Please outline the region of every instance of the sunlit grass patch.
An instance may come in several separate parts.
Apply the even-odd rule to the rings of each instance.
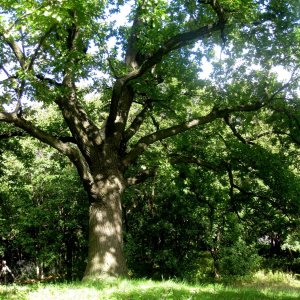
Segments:
[[[260,282],[261,283],[266,282],[271,283],[269,282],[286,284],[296,287],[299,287],[300,289],[300,281],[296,279],[294,275],[289,273],[266,271],[259,271],[253,277],[256,282]]]
[[[96,299],[100,299],[100,291],[94,288],[88,287],[77,287],[79,288],[73,287],[62,286],[52,285],[54,286],[46,285],[48,286],[41,287],[37,290],[29,293],[26,299],[31,300],[41,300],[39,299],[48,300],[55,300],[59,299],[66,300],[73,300]]]
[[[5,299],[14,300],[27,300],[26,296],[29,290],[29,288],[28,287],[13,285],[0,285],[0,299],[7,300]]]
[[[250,286],[261,289],[265,288],[280,289],[284,290],[289,289],[291,289],[300,290],[300,281],[295,278],[292,274],[280,272],[264,271],[260,271],[255,274],[254,275],[252,279],[244,281],[244,285],[249,286]]]
[[[139,299],[150,300],[170,300],[174,299],[205,300],[264,300],[276,299],[291,300],[300,298],[300,282],[287,275],[279,274],[270,274],[261,272],[256,274],[251,280],[226,282],[226,284],[221,282],[215,283],[196,284],[192,285],[184,282],[169,281],[135,280],[122,279],[66,283],[48,284],[37,284],[29,286],[0,286],[0,299],[11,300],[126,300],[135,300]]]
[[[292,274],[280,272],[275,272],[262,270],[255,273],[253,277],[246,279],[244,278],[230,283],[230,285],[243,290],[253,290],[260,291],[262,295],[264,295],[273,299],[300,299],[300,281],[295,278]]]

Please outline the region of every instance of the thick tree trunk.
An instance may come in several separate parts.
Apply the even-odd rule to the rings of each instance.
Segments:
[[[123,189],[119,179],[114,176],[110,176],[110,178],[103,183],[100,184],[101,188],[99,190],[99,201],[94,202],[90,206],[89,235],[89,241],[88,260],[83,280],[110,277],[118,277],[127,275],[127,268],[123,250],[122,222],[121,196]]]

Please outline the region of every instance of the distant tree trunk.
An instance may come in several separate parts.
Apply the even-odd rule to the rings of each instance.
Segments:
[[[219,278],[220,276],[219,258],[219,253],[217,252],[219,252],[217,248],[214,247],[210,249],[210,252],[213,259],[213,270],[214,276],[215,278]]]
[[[72,280],[73,278],[73,254],[74,244],[75,246],[74,240],[71,233],[65,233],[65,248],[66,254],[65,259],[66,257],[66,279],[68,280]]]
[[[44,266],[43,262],[41,262],[38,260],[37,259],[36,266],[36,278],[39,279],[43,279],[44,277]]]
[[[281,252],[281,247],[282,241],[279,235],[275,233],[271,235],[270,248],[270,256],[272,256],[279,255]]]
[[[89,279],[93,279],[101,277],[110,277],[127,276],[127,268],[123,250],[122,221],[121,197],[124,187],[123,181],[119,174],[110,174],[106,179],[99,182],[97,192],[98,196],[97,200],[90,205],[89,220],[89,241],[88,260],[83,280]]]

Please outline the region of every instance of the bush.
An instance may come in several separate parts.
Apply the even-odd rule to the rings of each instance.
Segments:
[[[206,251],[199,251],[194,253],[190,253],[190,255],[187,255],[186,259],[183,264],[184,266],[182,270],[182,275],[181,273],[182,278],[190,282],[199,282],[203,281],[210,280],[214,277],[214,262],[210,252]]]
[[[257,271],[260,266],[261,258],[253,247],[247,245],[243,240],[239,240],[229,247],[224,247],[221,253],[220,260],[219,265],[220,263],[220,271],[221,275],[230,276],[244,276],[252,274]]]

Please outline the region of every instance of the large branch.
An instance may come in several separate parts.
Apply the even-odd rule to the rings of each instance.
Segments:
[[[201,4],[209,4],[216,13],[220,21],[226,22],[226,17],[225,12],[223,8],[219,2],[218,0],[199,0],[197,1]]]
[[[67,29],[68,35],[66,40],[61,41],[66,43],[66,46],[69,54],[68,61],[65,65],[64,76],[62,83],[53,82],[54,85],[61,85],[64,90],[64,94],[57,97],[55,101],[59,108],[72,134],[76,141],[76,143],[85,159],[86,159],[89,163],[95,153],[95,148],[102,143],[102,136],[101,132],[94,122],[90,118],[80,103],[78,98],[73,71],[70,65],[78,63],[77,55],[80,49],[78,48],[81,41],[79,33],[80,31],[78,26],[76,23],[76,15],[74,11],[69,11],[74,21]],[[50,83],[48,79],[38,76],[42,79]]]
[[[76,88],[72,83],[72,87],[66,86],[66,89],[70,89],[67,95],[56,98],[56,103],[61,111],[64,118],[79,148],[87,161],[90,160],[94,152],[95,146],[100,145],[102,141],[101,134],[99,129],[89,118],[87,114],[81,106],[77,98],[76,92]]]
[[[138,69],[134,70],[123,77],[124,84],[139,77],[140,77],[153,67],[155,65],[162,61],[163,57],[170,53],[172,51],[181,48],[210,35],[214,32],[220,30],[224,26],[219,22],[214,23],[206,25],[198,29],[191,31],[178,34],[168,40],[155,52],[148,58],[144,61]]]
[[[105,134],[107,138],[113,137],[114,142],[117,147],[120,145],[126,125],[128,118],[129,113],[134,97],[134,91],[130,85],[125,86],[123,79],[118,79],[115,83],[113,89],[109,116],[108,116],[105,128]]]
[[[197,126],[206,124],[211,122],[219,118],[223,118],[230,113],[237,112],[247,112],[259,110],[260,108],[264,106],[264,102],[255,102],[257,103],[246,105],[242,105],[230,108],[220,109],[214,109],[206,115],[188,121],[165,129],[160,130],[148,135],[141,138],[136,144],[133,148],[124,158],[123,162],[126,167],[132,162],[136,160],[149,146],[157,141],[162,140],[186,131],[191,129]]]
[[[9,113],[1,112],[0,115],[0,122],[4,122],[12,124],[28,133],[30,136],[34,137],[43,142],[58,150],[60,152],[68,156],[69,155],[71,154],[71,147],[57,138],[42,130],[35,126],[34,124],[27,120],[18,116],[16,113]]]
[[[133,68],[137,68],[140,64],[140,60],[138,57],[139,52],[140,52],[138,48],[137,50],[137,45],[139,38],[140,30],[144,28],[147,28],[148,24],[143,20],[141,15],[142,11],[141,7],[144,5],[144,1],[145,0],[141,1],[136,9],[132,27],[131,26],[131,31],[130,35],[128,39],[128,43],[126,48],[126,52],[125,61],[126,65]]]
[[[0,36],[2,36],[5,44],[6,44],[10,47],[14,54],[21,67],[24,69],[25,67],[25,56],[21,49],[17,43],[13,38],[12,36],[7,33],[3,32],[0,32]]]
[[[0,140],[11,139],[9,138],[17,137],[21,137],[21,138],[30,136],[29,134],[24,131],[17,130],[17,131],[6,132],[0,133]],[[61,142],[66,143],[71,143],[76,144],[76,140],[71,136],[61,136],[55,135],[54,137],[60,140]]]
[[[73,147],[56,137],[51,135],[35,126],[34,124],[29,121],[22,118],[18,117],[16,113],[0,113],[0,122],[4,122],[12,124],[28,133],[31,136],[52,147],[59,151],[61,153],[67,156],[77,169],[86,190],[91,192],[92,187],[94,182],[90,172],[90,170],[86,161],[77,147]]]
[[[194,30],[177,34],[169,39],[158,48],[154,53],[144,56],[140,65],[136,65],[137,68],[117,80],[114,85],[113,89],[110,109],[106,129],[106,136],[120,136],[124,133],[119,131],[125,130],[125,123],[128,112],[130,110],[132,98],[130,97],[123,97],[126,86],[133,80],[142,76],[153,67],[157,64],[162,61],[163,57],[170,53],[172,51],[181,48],[210,35],[214,32],[219,30],[223,30],[226,22],[226,17],[221,18],[217,13],[218,19],[216,22],[206,25]],[[131,57],[128,58],[129,63],[135,62],[136,58],[131,49],[127,55]],[[134,32],[135,28],[133,28],[133,35],[130,39],[128,47],[133,47],[136,39]],[[220,6],[218,1],[214,0],[211,4],[214,8],[215,5]],[[120,126],[119,126],[118,130],[115,125],[117,117],[122,121],[117,120]],[[136,21],[132,26],[138,26],[138,15]],[[140,52],[138,48],[134,53]],[[121,111],[125,117],[120,116]],[[124,107],[127,111],[126,113]]]
[[[139,68],[132,71],[123,77],[118,79],[115,83],[113,89],[110,111],[107,124],[107,133],[113,135],[115,131],[114,125],[119,111],[121,106],[128,107],[126,108],[130,109],[130,103],[124,104],[121,99],[126,85],[131,81],[140,77],[157,64],[162,61],[163,57],[168,54],[172,51],[179,48],[183,47],[189,44],[194,41],[199,40],[210,34],[215,31],[219,30],[222,26],[218,23],[208,25],[204,26],[196,30],[183,33],[177,35],[170,39],[163,45],[152,55],[142,63],[142,64]]]
[[[126,60],[127,64],[135,68],[141,67],[137,71],[127,75],[130,77],[133,76],[140,76],[156,64],[161,61],[162,57],[172,51],[176,49],[181,48],[187,45],[196,40],[198,40],[210,34],[215,31],[219,30],[223,31],[227,21],[227,17],[224,10],[218,0],[211,0],[209,1],[199,1],[200,4],[209,4],[215,12],[217,16],[218,20],[215,22],[191,31],[178,34],[166,41],[154,54],[150,55],[141,55],[141,49],[137,49],[138,35],[138,30],[143,27],[147,28],[149,25],[143,21],[140,15],[141,11],[140,7],[137,8],[134,20],[132,27],[132,31],[128,43],[126,55]],[[139,4],[143,6],[143,3]],[[146,57],[150,57],[147,60]]]

